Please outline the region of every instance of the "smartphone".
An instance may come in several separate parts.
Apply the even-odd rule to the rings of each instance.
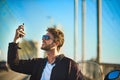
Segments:
[[[21,25],[23,25],[23,29],[20,29],[24,31],[24,23]],[[22,37],[21,33],[19,36],[20,37]]]

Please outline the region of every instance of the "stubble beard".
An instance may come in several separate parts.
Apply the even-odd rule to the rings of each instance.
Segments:
[[[48,45],[42,46],[41,49],[47,51],[51,50],[52,46],[52,44],[50,44]]]
[[[48,45],[49,46],[41,47],[42,50],[49,51],[50,50],[50,46]]]

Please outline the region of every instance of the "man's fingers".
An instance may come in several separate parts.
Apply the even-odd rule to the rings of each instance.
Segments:
[[[18,31],[24,34],[26,33],[21,29]]]
[[[18,26],[18,28],[16,30],[15,37],[14,38],[14,42],[17,43],[18,39],[25,36],[24,27],[24,25],[22,25]]]
[[[22,29],[24,32],[24,25],[20,25],[18,28],[20,31]]]
[[[24,37],[25,36],[25,32],[21,29],[17,29],[16,32],[17,33],[17,37]]]
[[[24,31],[20,31],[19,29],[18,34],[24,36],[25,36],[25,32]]]

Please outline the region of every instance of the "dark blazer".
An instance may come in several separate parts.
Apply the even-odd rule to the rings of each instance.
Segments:
[[[8,52],[8,64],[12,70],[17,72],[31,75],[30,80],[40,80],[42,75],[42,73],[45,67],[47,60],[47,58],[40,58],[25,60],[19,60],[18,52],[18,48],[19,48],[17,44],[15,43],[9,43]],[[78,66],[78,64],[71,59],[66,57],[63,55],[59,55],[56,59],[55,63],[54,63],[55,65],[52,70],[50,80],[83,80],[83,76]]]

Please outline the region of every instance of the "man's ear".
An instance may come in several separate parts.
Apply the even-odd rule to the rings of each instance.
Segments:
[[[57,40],[55,44],[58,46],[59,44],[59,42]]]

